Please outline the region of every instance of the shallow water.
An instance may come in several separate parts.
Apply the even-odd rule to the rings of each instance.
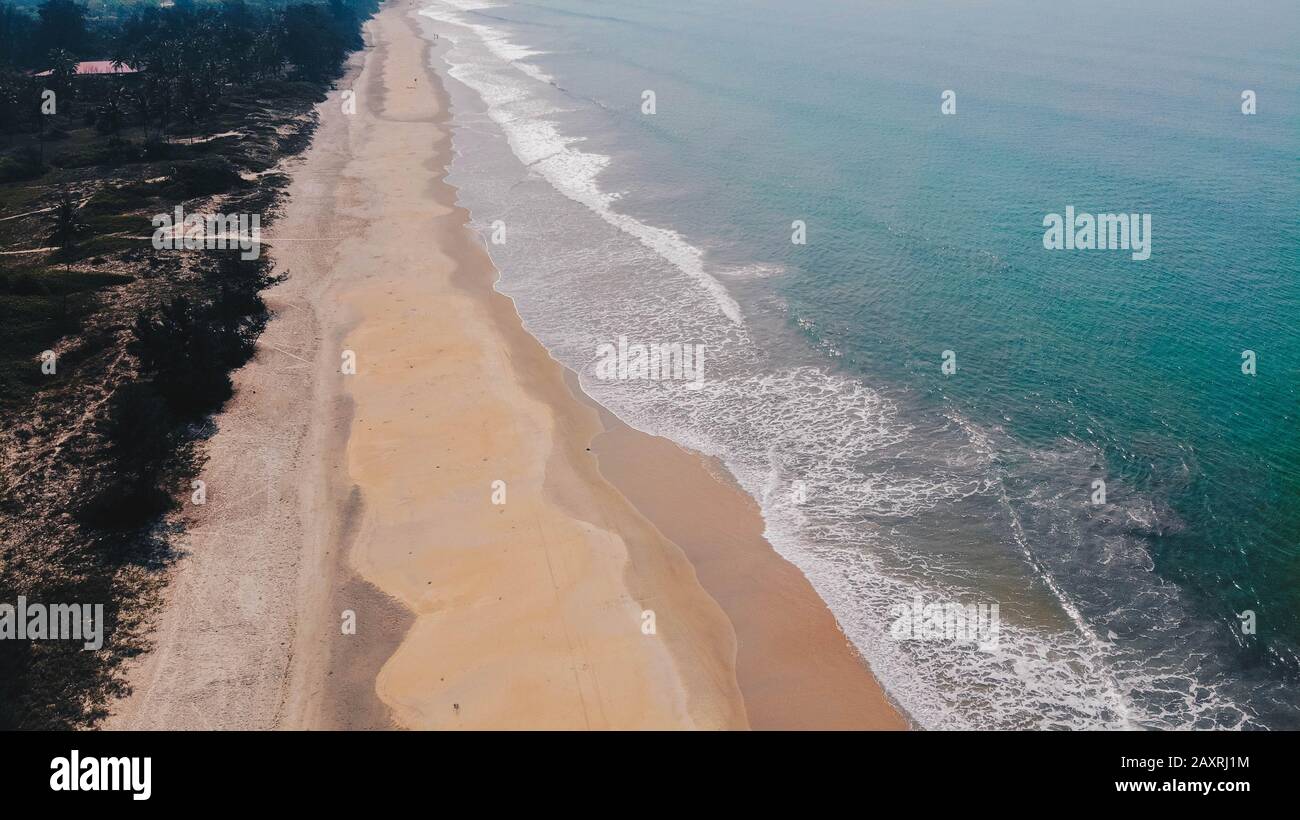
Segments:
[[[773,2],[550,2],[502,4],[433,0],[424,11],[441,40],[434,59],[451,75],[457,155],[451,174],[530,330],[580,375],[585,389],[632,425],[720,457],[762,506],[772,544],[807,574],[896,700],[924,727],[1300,727],[1300,623],[1300,435],[1296,420],[1300,349],[1300,178],[1299,10],[1291,3],[1171,4],[1167,10],[1103,1],[1086,14],[1032,4]],[[1152,215],[1152,257],[1138,262],[1126,251],[1045,250],[1043,216],[1077,210]],[[1002,628],[995,652],[955,640],[897,640],[889,625],[919,594],[922,602],[998,603]],[[628,342],[705,345],[701,390],[686,381],[597,379],[598,347]],[[1256,92],[1259,114],[1241,114],[1242,89]],[[940,93],[956,92],[956,115],[940,114]],[[1237,613],[1254,611],[1258,634],[1244,634]],[[1257,352],[1257,375],[1241,372],[1244,349]],[[807,244],[791,244],[793,221],[806,223]],[[941,371],[944,350],[955,353],[956,373]],[[1106,503],[1094,504],[1095,480],[1105,481]],[[643,113],[644,91],[654,91],[654,114]]]

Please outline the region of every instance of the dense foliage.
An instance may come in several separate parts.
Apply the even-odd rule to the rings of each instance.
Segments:
[[[71,79],[78,61],[110,60],[143,72],[132,82],[116,80],[114,90],[98,103],[104,132],[113,132],[131,120],[165,131],[169,123],[200,121],[211,109],[224,88],[253,81],[284,78],[320,82],[336,76],[347,53],[361,46],[360,23],[377,8],[377,0],[333,0],[273,5],[235,0],[208,2],[179,1],[173,6],[105,6],[105,16],[92,18],[76,0],[45,0],[34,12],[0,1],[0,121],[6,130],[40,128],[42,92],[52,88],[62,99],[74,100],[77,89]],[[33,73],[51,71],[48,77],[33,77]]]
[[[282,159],[307,147],[320,103],[349,51],[361,46],[360,25],[376,7],[374,0],[280,3],[240,0],[126,5],[98,0],[0,0],[0,245],[7,253],[0,257],[0,602],[103,602],[106,640],[96,652],[71,641],[0,640],[0,728],[71,728],[95,725],[126,690],[119,666],[148,646],[149,615],[165,582],[180,498],[185,498],[203,460],[197,442],[211,430],[206,420],[232,396],[231,370],[246,362],[268,317],[260,292],[274,282],[269,255],[244,260],[236,251],[158,252],[150,247],[151,215],[173,210],[260,214],[268,225],[287,177],[278,169]],[[88,60],[112,60],[139,70],[123,76],[77,76],[77,63]],[[57,351],[57,374],[45,374],[38,365],[43,350]],[[56,93],[57,110],[41,111],[48,91]]]

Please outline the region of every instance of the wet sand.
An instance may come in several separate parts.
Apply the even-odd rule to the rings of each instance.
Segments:
[[[574,379],[524,330],[511,301],[492,288],[497,272],[443,177],[451,156],[450,115],[414,5],[387,5],[367,27],[368,46],[339,87],[355,90],[355,114],[346,112],[337,91],[321,107],[321,128],[294,173],[286,212],[271,230],[273,258],[293,276],[269,295],[276,313],[253,361],[236,378],[237,395],[218,422],[205,475],[211,487],[260,488],[261,500],[241,508],[215,499],[192,517],[188,556],[177,565],[156,648],[132,673],[135,690],[110,725],[203,729],[191,715],[205,715],[212,728],[902,728],[906,726],[804,577],[765,543],[759,510],[719,465],[623,425],[580,392]],[[261,454],[265,486],[251,483]]]

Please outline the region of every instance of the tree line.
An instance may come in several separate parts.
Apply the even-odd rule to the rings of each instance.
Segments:
[[[124,690],[119,664],[146,647],[151,609],[166,578],[158,570],[174,559],[170,538],[179,524],[168,516],[198,473],[205,422],[232,394],[231,370],[247,362],[268,316],[260,291],[276,282],[267,256],[244,261],[237,251],[205,252],[188,259],[140,250],[118,235],[97,246],[96,230],[132,232],[126,222],[175,203],[224,194],[235,210],[270,212],[283,178],[276,174],[245,183],[239,171],[271,168],[277,159],[306,147],[311,110],[351,50],[361,47],[361,22],[377,9],[377,0],[177,2],[168,8],[96,4],[92,12],[76,0],[0,0],[0,208],[28,212],[32,189],[41,188],[50,233],[32,241],[61,248],[47,257],[14,256],[0,263],[0,328],[35,328],[50,339],[0,332],[0,340],[20,349],[22,363],[61,335],[57,379],[44,380],[26,403],[9,402],[3,423],[39,469],[17,477],[0,492],[0,600],[104,602],[107,640],[101,651],[87,652],[71,642],[0,641],[0,728],[77,728],[95,724]],[[77,78],[76,63],[83,60],[113,60],[140,70],[126,77]],[[176,135],[197,136],[237,128],[251,115],[261,124],[228,140],[185,142]],[[58,112],[41,112],[43,92],[56,91]],[[101,273],[113,289],[96,294],[88,281]],[[67,429],[78,431],[66,443],[50,444]],[[67,298],[79,282],[75,304]]]
[[[116,82],[99,101],[108,131],[130,120],[165,131],[169,123],[202,121],[227,86],[276,79],[298,79],[318,83],[336,77],[347,54],[361,46],[361,23],[376,10],[379,0],[328,0],[277,5],[231,0],[216,2],[178,1],[171,7],[107,6],[105,16],[90,17],[85,6],[73,0],[45,0],[32,13],[9,2],[0,2],[0,120],[7,130],[41,128],[43,91],[54,90],[59,100],[74,100],[77,89],[73,79],[76,63],[85,60],[109,60],[142,72],[129,83]],[[33,76],[48,69],[49,77]]]

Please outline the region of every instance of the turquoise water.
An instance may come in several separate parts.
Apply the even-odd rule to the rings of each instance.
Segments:
[[[509,242],[489,247],[526,323],[605,405],[636,426],[720,456],[762,505],[772,543],[811,578],[894,697],[921,725],[935,727],[1300,727],[1300,185],[1300,9],[1293,3],[1090,4],[1086,11],[1026,2],[549,2],[499,4],[433,1],[425,12],[440,37],[436,65],[451,74],[458,155],[451,177],[486,236],[497,219],[509,227]],[[673,383],[607,383],[592,376],[596,345],[618,339],[703,343],[710,354],[705,389],[685,392]],[[889,635],[891,607],[917,597],[1001,606],[1002,642],[992,654],[952,641],[902,642]],[[1152,257],[1138,262],[1126,251],[1045,250],[1042,218],[1066,210],[1152,215]],[[790,243],[793,220],[807,223],[807,245]],[[1258,114],[1242,115],[1242,90],[1256,92]],[[1242,350],[1256,351],[1257,374],[1242,373]],[[942,115],[940,94],[953,89],[957,114]],[[956,353],[956,373],[941,372],[943,351]],[[1097,479],[1106,482],[1106,504],[1092,504]],[[1239,613],[1254,612],[1255,634],[1244,633]],[[643,113],[643,91],[654,91],[655,113]]]

